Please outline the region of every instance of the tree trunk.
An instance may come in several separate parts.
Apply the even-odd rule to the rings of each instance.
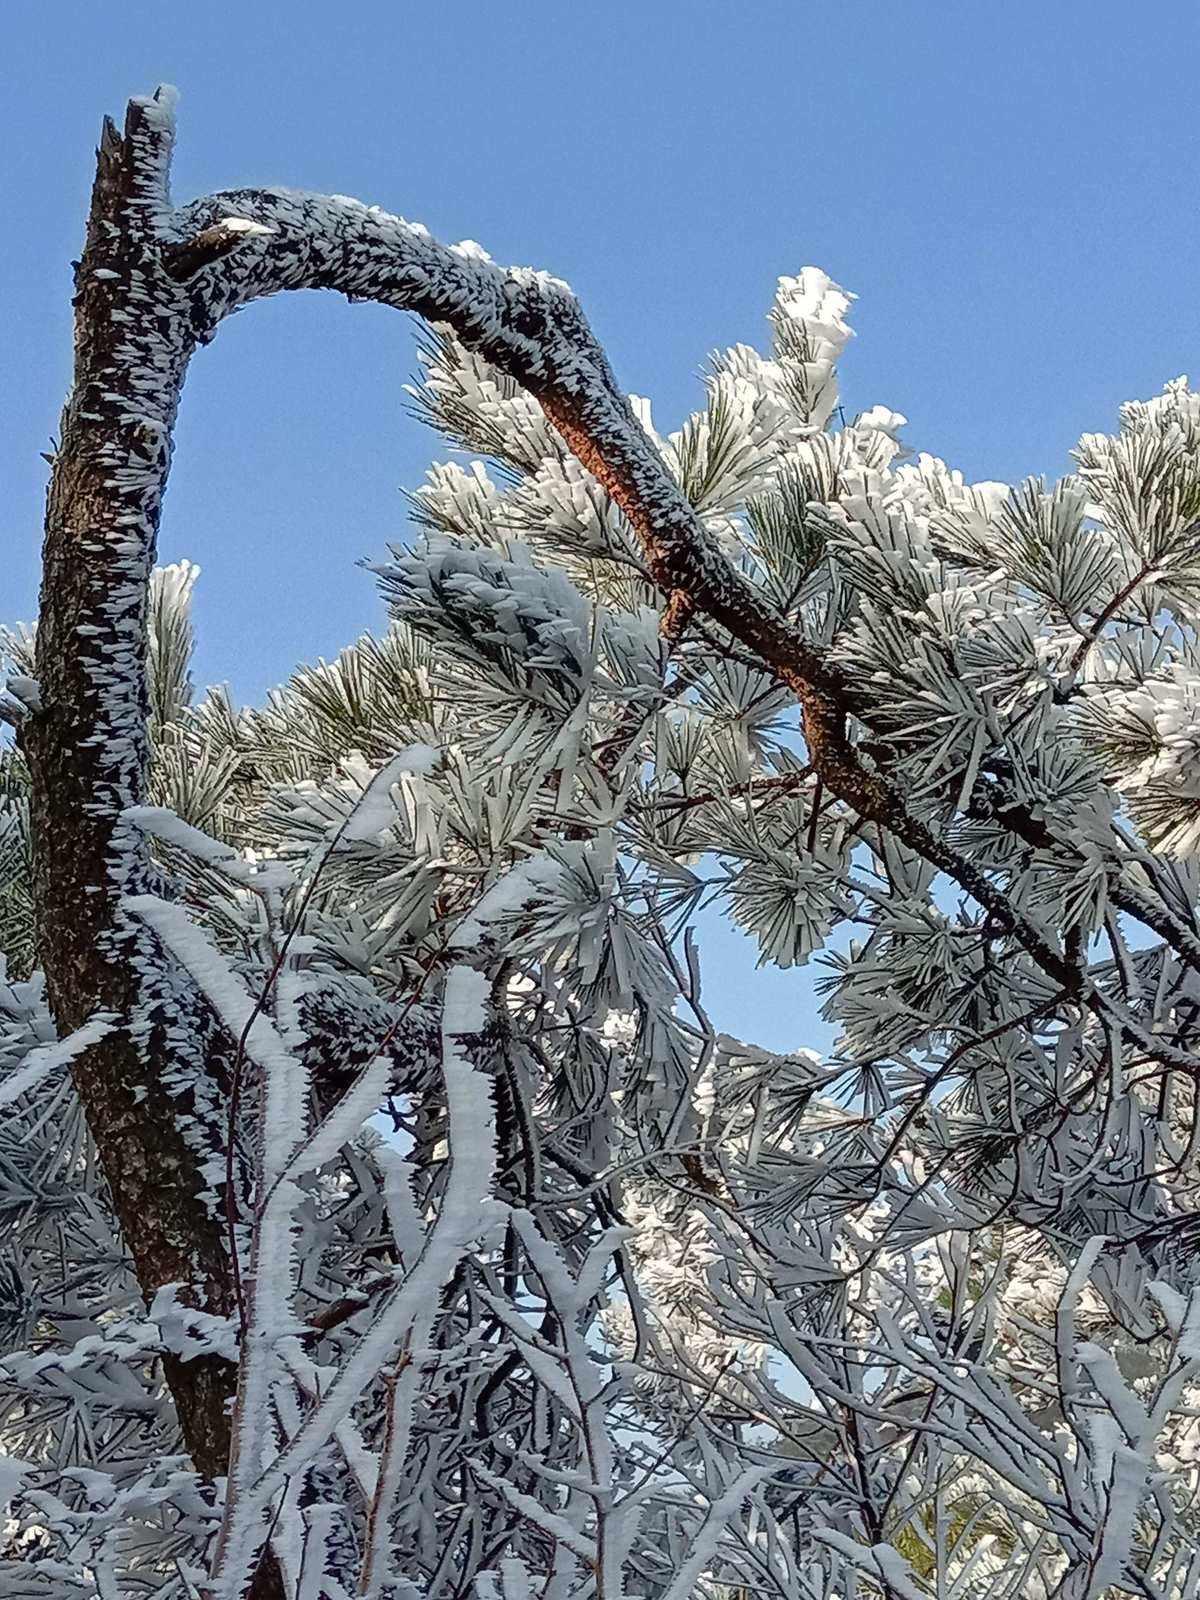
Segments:
[[[189,1079],[189,1066],[203,1074],[198,1041],[165,1040],[167,1026],[202,1019],[173,1016],[171,988],[147,936],[124,919],[122,898],[153,887],[145,848],[120,821],[123,808],[145,801],[148,768],[145,614],[178,396],[196,336],[186,315],[163,315],[181,293],[162,271],[154,227],[167,202],[166,179],[171,137],[165,104],[132,102],[122,137],[107,119],[102,133],[84,251],[75,271],[75,369],[48,493],[37,653],[40,707],[21,730],[29,765],[38,939],[51,1007],[64,1036],[98,1011],[115,1013],[119,1028],[74,1061],[75,1081],[146,1300],[165,1284],[181,1284],[181,1298],[218,1315],[233,1311],[229,1267],[218,1210],[203,1197],[196,1146],[182,1130],[216,1107],[212,1084]],[[165,1364],[187,1448],[203,1476],[226,1472],[235,1367],[215,1356]]]

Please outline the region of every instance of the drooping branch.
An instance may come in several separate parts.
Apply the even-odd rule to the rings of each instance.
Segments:
[[[792,688],[801,704],[809,753],[825,787],[865,819],[885,827],[964,888],[1056,984],[1073,994],[1079,987],[1079,974],[983,873],[909,812],[892,784],[864,762],[845,733],[846,715],[863,710],[843,676],[721,554],[641,426],[572,293],[546,273],[496,267],[477,247],[441,246],[417,225],[345,198],[272,190],[237,190],[198,201],[177,215],[174,225],[188,237],[200,238],[234,215],[260,230],[251,248],[236,252],[203,276],[197,315],[212,322],[250,300],[285,289],[324,288],[404,309],[452,327],[462,344],[480,353],[534,396],[571,449],[620,506],[640,540],[649,572],[669,600],[710,617]]]

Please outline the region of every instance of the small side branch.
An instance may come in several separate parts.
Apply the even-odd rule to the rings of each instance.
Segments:
[[[272,229],[247,219],[228,217],[200,231],[182,242],[166,244],[162,250],[162,262],[165,273],[177,283],[189,282],[204,270],[242,247],[250,238],[270,236]]]

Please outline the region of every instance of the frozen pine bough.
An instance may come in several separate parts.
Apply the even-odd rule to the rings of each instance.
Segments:
[[[765,354],[740,346],[713,361],[704,407],[669,437],[655,432],[647,403],[618,407],[568,291],[349,202],[241,191],[172,215],[200,309],[265,293],[272,272],[377,294],[385,256],[433,323],[412,401],[455,449],[412,495],[412,537],[373,566],[392,621],[245,710],[191,685],[190,566],[153,574],[144,611],[146,769],[118,750],[105,892],[129,991],[68,1028],[53,940],[37,971],[28,847],[38,808],[36,721],[52,698],[29,635],[5,635],[12,680],[0,802],[0,1220],[0,1579],[18,1600],[143,1596],[548,1600],[847,1600],[1188,1599],[1200,1592],[1200,1296],[1197,1292],[1197,783],[1200,401],[1181,379],[1082,443],[1062,483],[977,484],[902,443],[899,414],[838,404],[851,297],[813,267],[780,282]],[[165,1118],[217,1265],[169,1279],[131,1228],[89,1064],[150,1062],[127,1115]],[[704,951],[690,927],[705,906],[729,917],[782,969],[816,962],[834,1048],[777,1054],[725,1034],[704,1003]],[[558,334],[553,385],[521,342],[543,311]],[[227,1419],[215,1470],[196,1417]]]

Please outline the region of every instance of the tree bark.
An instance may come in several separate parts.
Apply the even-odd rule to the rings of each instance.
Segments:
[[[213,1097],[191,1040],[168,1041],[167,1030],[182,1019],[152,944],[121,913],[122,897],[154,887],[144,846],[120,825],[123,808],[145,801],[148,763],[145,615],[178,397],[196,335],[187,316],[162,314],[156,231],[166,204],[171,132],[164,101],[132,102],[122,135],[105,120],[83,253],[75,271],[75,369],[48,492],[37,652],[40,708],[20,730],[30,772],[35,904],[40,958],[59,1033],[70,1033],[96,1011],[114,1012],[121,1026],[75,1060],[74,1077],[139,1281],[148,1301],[164,1285],[178,1283],[189,1301],[219,1315],[232,1311],[228,1262],[217,1211],[205,1198],[194,1126]],[[165,1365],[186,1445],[200,1473],[214,1478],[226,1471],[234,1368],[214,1355],[182,1363],[169,1355]]]

